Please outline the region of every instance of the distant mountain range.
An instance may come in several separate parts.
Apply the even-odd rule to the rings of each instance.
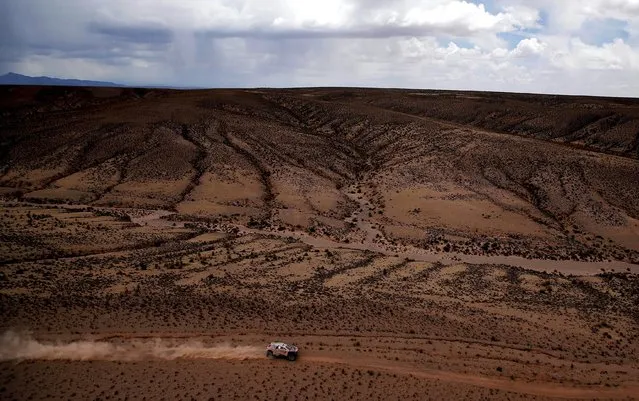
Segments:
[[[204,89],[203,87],[189,86],[159,85],[128,85],[104,81],[98,81],[71,79],[64,79],[45,76],[34,77],[11,72],[0,76],[0,85],[27,85],[50,86],[71,86],[94,87],[130,87],[145,88],[168,89]]]
[[[10,72],[4,75],[0,76],[0,85],[31,85],[54,86],[89,86],[112,87],[123,87],[124,85],[111,82],[70,79],[64,79],[48,77],[47,76],[33,77]]]

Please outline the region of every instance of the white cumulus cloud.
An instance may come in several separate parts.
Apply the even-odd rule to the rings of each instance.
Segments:
[[[293,86],[304,85],[385,86],[551,92],[639,96],[639,83],[634,76],[639,68],[639,0],[491,0],[484,3],[480,0],[335,0],[309,1],[287,0],[46,0],[2,0],[0,4],[0,74],[11,71],[28,74],[107,80],[129,83],[193,86]]]

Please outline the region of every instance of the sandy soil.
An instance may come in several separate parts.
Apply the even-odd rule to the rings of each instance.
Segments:
[[[639,169],[636,132],[639,104],[632,100],[501,94],[330,89],[201,91],[6,87],[0,93],[0,163],[0,399],[290,399],[637,399],[639,388]],[[266,360],[263,349],[273,339],[296,343],[302,349],[297,362]]]

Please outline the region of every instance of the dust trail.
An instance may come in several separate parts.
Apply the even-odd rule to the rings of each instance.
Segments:
[[[0,340],[0,361],[41,359],[48,360],[77,360],[81,361],[90,360],[121,361],[192,359],[254,359],[263,357],[263,349],[255,346],[234,346],[230,344],[222,344],[206,345],[198,341],[192,341],[180,344],[170,343],[161,339],[148,340],[144,341],[132,340],[118,344],[109,342],[91,341],[76,341],[68,343],[49,343],[39,342],[27,334],[21,334],[10,331],[3,334]]]

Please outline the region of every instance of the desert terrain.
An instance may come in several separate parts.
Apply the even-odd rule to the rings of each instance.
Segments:
[[[154,89],[35,87],[4,86],[0,94],[0,399],[65,399],[213,400],[412,399],[639,399],[639,100],[497,93],[331,88],[173,91]],[[298,361],[267,360],[264,347],[274,339],[297,344],[301,349]]]

